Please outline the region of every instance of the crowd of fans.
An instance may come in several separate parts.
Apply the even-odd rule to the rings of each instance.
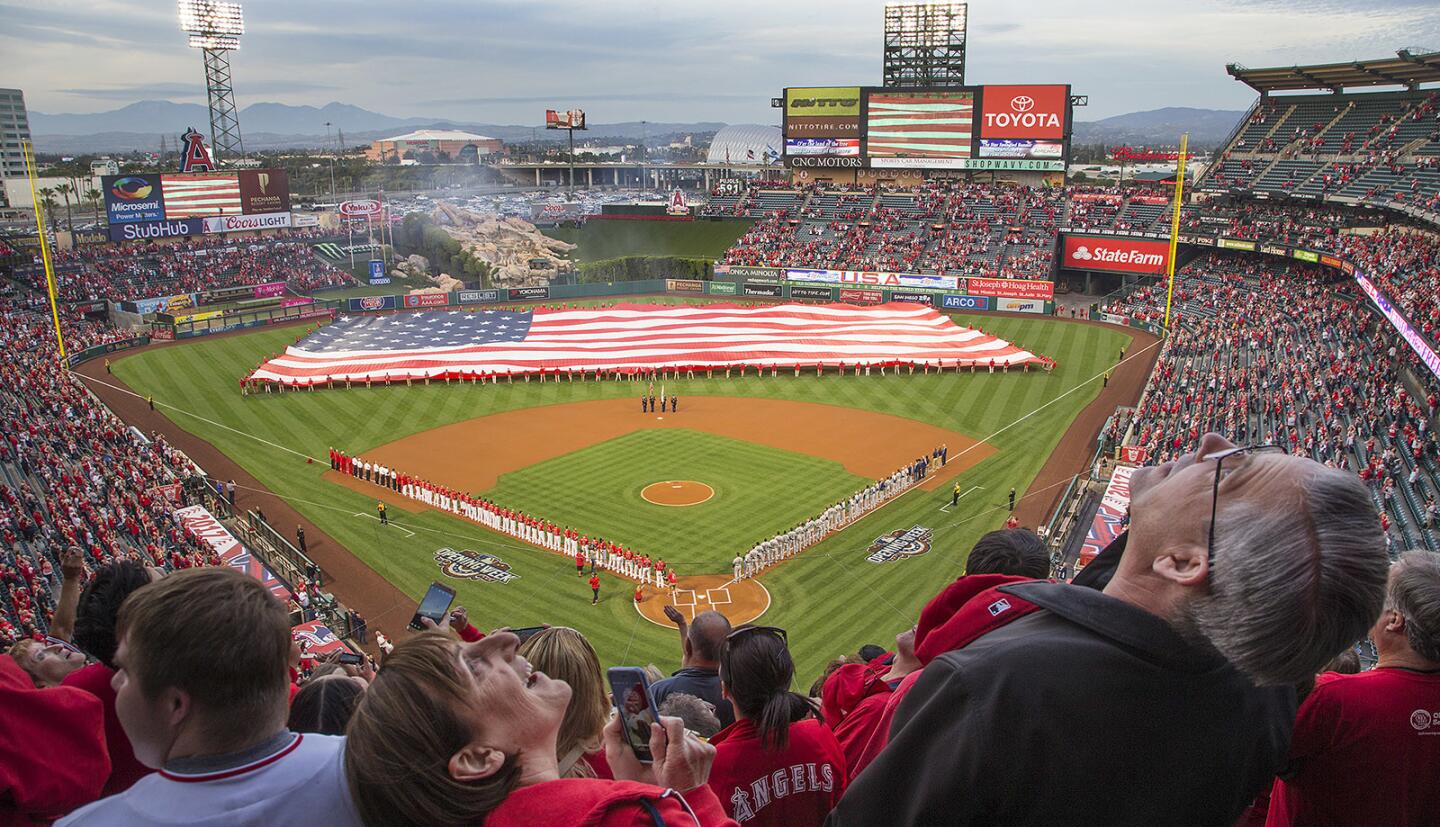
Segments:
[[[68,302],[99,300],[121,301],[188,293],[230,286],[285,282],[298,293],[355,283],[349,275],[316,256],[310,241],[321,236],[316,230],[294,230],[271,238],[236,241],[210,235],[168,242],[126,246],[106,245],[84,245],[52,254],[59,298]],[[43,269],[37,264],[16,269],[16,274],[32,288],[45,290]]]

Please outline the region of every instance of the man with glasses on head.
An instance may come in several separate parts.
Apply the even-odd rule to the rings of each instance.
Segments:
[[[1018,617],[931,661],[897,710],[888,745],[854,781],[828,823],[1231,824],[1283,765],[1296,710],[1294,684],[1309,678],[1340,651],[1362,637],[1381,609],[1388,565],[1377,512],[1365,486],[1354,476],[1269,447],[1239,447],[1208,433],[1192,455],[1133,474],[1130,529],[1072,584],[1037,582],[1010,584],[979,595],[993,615]],[[1101,767],[1103,775],[1073,769]]]

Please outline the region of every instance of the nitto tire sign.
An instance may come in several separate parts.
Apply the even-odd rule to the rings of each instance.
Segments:
[[[834,296],[832,288],[797,286],[790,287],[790,297],[794,299],[816,301],[833,301]]]
[[[509,299],[514,300],[533,300],[548,299],[550,295],[549,286],[542,287],[532,287],[512,288],[508,290]]]
[[[1163,274],[1166,270],[1169,254],[1169,242],[1161,241],[1110,237],[1066,236],[1062,252],[1062,266],[1072,269],[1143,274]]]

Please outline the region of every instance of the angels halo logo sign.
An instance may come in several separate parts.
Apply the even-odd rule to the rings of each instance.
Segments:
[[[361,301],[361,308],[364,310],[377,310],[385,308],[385,297],[369,296],[371,297],[363,297]]]
[[[878,564],[894,562],[927,553],[932,547],[933,533],[931,529],[916,525],[908,529],[899,529],[877,537],[868,548],[867,561]]]
[[[457,550],[447,547],[442,547],[433,554],[442,572],[448,576],[459,579],[480,580],[505,584],[520,577],[509,570],[510,566],[499,558],[493,555],[467,550]]]
[[[1029,96],[1021,95],[1011,99],[1011,108],[1018,113],[1028,112],[1034,108],[1035,102],[1033,98]]]

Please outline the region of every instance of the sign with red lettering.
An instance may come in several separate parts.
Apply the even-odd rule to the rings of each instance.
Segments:
[[[442,306],[449,305],[450,293],[417,293],[405,295],[402,300],[405,308],[416,308]]]
[[[1148,449],[1142,446],[1122,446],[1120,449],[1120,461],[1125,463],[1142,464],[1148,459]]]
[[[1161,274],[1166,272],[1169,253],[1169,241],[1164,241],[1110,237],[1082,236],[1065,236],[1062,266],[1073,269],[1118,272],[1141,274]]]
[[[857,305],[871,305],[883,303],[883,292],[876,290],[848,289],[841,288],[839,292],[839,302]]]
[[[1043,139],[1058,140],[1065,138],[1069,87],[1065,85],[987,85],[982,88],[982,103],[980,125],[980,138],[991,138]]]
[[[1046,301],[1053,299],[1054,293],[1054,282],[1007,279],[994,279],[970,277],[967,281],[967,292],[972,295],[1019,299],[1035,299]]]

